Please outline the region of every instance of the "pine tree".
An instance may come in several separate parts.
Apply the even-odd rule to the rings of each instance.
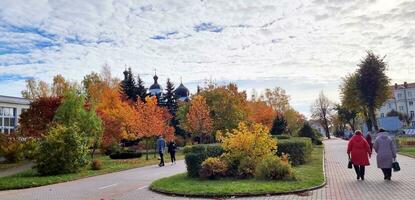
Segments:
[[[121,81],[121,92],[125,98],[134,102],[138,101],[137,100],[137,92],[136,85],[131,68],[128,68],[128,72],[126,69],[124,72],[124,80]]]
[[[167,93],[164,93],[162,100],[164,104],[165,107],[167,108],[171,115],[175,117],[178,106],[177,101],[177,97],[174,93],[175,88],[173,83],[169,80],[171,79],[167,79],[166,92]]]
[[[144,83],[144,82],[140,77],[138,74],[137,80],[136,93],[140,98],[142,102],[145,102],[145,99],[147,95],[147,88],[145,88]]]
[[[278,114],[276,118],[273,121],[272,127],[270,131],[271,135],[280,135],[287,131],[287,122],[282,114]]]

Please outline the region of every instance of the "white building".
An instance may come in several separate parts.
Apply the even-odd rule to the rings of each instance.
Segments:
[[[5,96],[0,95],[0,132],[3,133],[14,133],[18,124],[19,117],[23,110],[29,108],[30,101],[26,99],[17,97],[13,97]]]
[[[392,87],[393,93],[391,96],[391,98],[386,101],[378,111],[378,118],[382,118],[386,117],[389,112],[393,110],[403,113],[409,116],[412,116],[412,121],[410,126],[415,127],[415,104],[414,106],[415,98],[415,83],[410,83],[404,82],[404,84],[400,85],[396,84]]]

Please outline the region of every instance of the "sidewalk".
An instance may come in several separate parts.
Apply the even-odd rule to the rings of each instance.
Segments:
[[[31,168],[32,168],[33,164],[34,163],[28,163],[21,165],[22,166],[15,167],[0,171],[0,178],[3,177],[8,176],[22,172],[27,170]]]

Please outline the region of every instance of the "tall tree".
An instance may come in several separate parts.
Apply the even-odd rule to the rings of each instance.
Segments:
[[[263,96],[260,97],[270,106],[277,112],[282,113],[289,109],[290,108],[289,101],[290,97],[286,94],[285,90],[279,87],[276,87],[272,89],[266,89]]]
[[[330,118],[333,109],[332,104],[329,99],[325,96],[323,92],[321,92],[318,98],[317,98],[312,106],[311,111],[312,115],[311,116],[314,120],[318,121],[323,128],[324,128],[325,132],[327,138],[330,139],[330,130],[329,128]]]
[[[169,80],[171,79],[167,79],[166,87],[166,91],[163,96],[162,99],[166,108],[167,108],[172,116],[176,116],[176,112],[178,107],[177,101],[177,97],[174,93],[174,88],[175,90],[174,84]]]
[[[144,82],[138,74],[137,79],[137,81],[136,92],[142,102],[145,102],[145,99],[148,94],[147,93],[147,89],[144,85]]]
[[[300,113],[292,108],[290,108],[282,114],[284,115],[286,122],[287,120],[287,132],[292,135],[298,131],[303,125],[305,122],[305,116]]]
[[[253,122],[259,123],[265,126],[270,129],[272,126],[273,121],[276,115],[276,112],[269,106],[264,102],[262,101],[249,101],[247,102],[248,112],[248,119]]]
[[[337,115],[339,120],[340,120],[346,124],[348,124],[354,133],[355,129],[356,131],[357,112],[358,114],[357,110],[353,109],[350,109],[344,106],[340,105],[336,105],[334,109],[337,111]]]
[[[190,103],[189,109],[187,115],[186,113],[186,117],[185,121],[181,121],[180,123],[186,131],[190,132],[193,136],[197,136],[201,139],[200,140],[201,143],[205,142],[208,137],[212,132],[212,120],[209,113],[209,107],[206,102],[205,98],[202,96],[197,95],[193,97]]]
[[[366,57],[359,63],[357,73],[357,82],[359,93],[359,98],[361,98],[362,103],[367,107],[368,111],[368,116],[371,120],[374,127],[377,132],[378,126],[375,114],[376,110],[389,98],[389,85],[390,81],[385,72],[387,64],[384,62],[384,58],[381,58],[377,55],[370,51],[368,51]]]
[[[86,95],[87,101],[93,104],[95,104],[99,102],[101,100],[97,98],[102,94],[102,90],[104,87],[104,83],[101,78],[97,73],[93,72],[91,74],[87,74],[82,81],[82,83],[83,89]]]
[[[126,100],[131,100],[132,102],[136,102],[137,100],[137,93],[136,84],[131,68],[128,68],[128,72],[126,69],[123,73],[124,73],[124,78],[121,82],[120,86],[121,88],[121,92]]]
[[[280,135],[286,132],[287,128],[287,122],[282,114],[278,114],[273,121],[272,126],[272,128],[270,130],[270,134],[273,135]]]
[[[42,97],[49,97],[51,94],[51,90],[49,86],[46,82],[42,81],[37,81],[33,79],[28,79],[30,80],[26,80],[26,90],[23,90],[21,93],[23,97],[28,99],[33,100]]]
[[[60,97],[65,95],[64,94],[70,90],[71,86],[70,83],[61,75],[59,74],[53,77],[52,91],[52,95]]]

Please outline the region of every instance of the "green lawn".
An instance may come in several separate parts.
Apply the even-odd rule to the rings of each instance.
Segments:
[[[267,194],[286,193],[305,189],[322,185],[324,183],[323,164],[323,146],[319,146],[314,148],[311,162],[294,168],[296,180],[286,181],[265,181],[253,179],[242,180],[229,178],[217,180],[205,180],[197,178],[189,178],[185,173],[161,179],[153,182],[150,188],[155,191],[179,195],[192,196],[217,197],[221,197],[243,195],[254,195]]]
[[[399,148],[399,152],[400,154],[412,157],[415,157],[415,146],[402,146]]]
[[[149,156],[149,160],[146,160],[144,155],[140,158],[133,159],[119,160],[112,160],[107,156],[101,155],[96,158],[102,161],[102,169],[97,171],[89,169],[89,166],[82,170],[78,173],[65,174],[49,176],[39,176],[36,171],[37,170],[31,169],[21,173],[6,177],[0,178],[0,190],[17,189],[33,187],[46,185],[74,180],[86,177],[89,177],[108,173],[120,171],[128,169],[146,166],[160,163],[158,160],[151,155]],[[178,152],[177,156],[176,154],[177,159],[183,159],[184,157],[182,153]],[[166,163],[168,163],[170,159],[170,155],[166,154],[165,159]]]

